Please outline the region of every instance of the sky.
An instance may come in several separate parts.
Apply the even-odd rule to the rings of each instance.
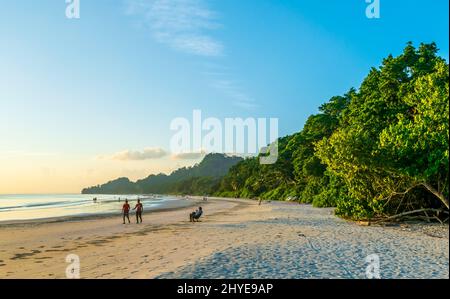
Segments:
[[[343,94],[352,87],[358,88],[371,67],[377,67],[388,54],[399,55],[407,42],[436,42],[440,50],[439,54],[448,60],[449,9],[447,0],[380,0],[380,19],[367,19],[365,0],[284,0],[98,0],[94,1],[80,0],[80,19],[67,19],[65,0],[0,0],[0,194],[25,193],[78,193],[84,187],[100,184],[118,177],[129,177],[131,181],[161,172],[168,173],[179,167],[191,165],[199,161],[199,156],[175,155],[170,152],[170,140],[174,133],[169,127],[173,119],[180,117],[192,120],[193,109],[201,110],[203,118],[279,118],[279,137],[300,131],[308,116],[317,112],[319,106],[333,96]]]

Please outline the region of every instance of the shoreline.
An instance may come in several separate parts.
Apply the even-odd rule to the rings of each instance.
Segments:
[[[52,217],[33,219],[24,219],[0,221],[0,228],[9,226],[32,225],[36,225],[50,223],[70,222],[88,220],[105,219],[122,216],[120,209],[118,212],[114,212],[102,213],[95,215],[91,214],[81,215],[64,216],[56,217]],[[149,210],[145,210],[146,214],[181,209],[190,207],[195,206],[196,203],[188,200],[182,202],[190,202],[186,205],[180,205],[181,199],[177,199],[179,200],[177,203],[168,201],[165,206],[159,207],[155,207]]]
[[[95,215],[91,214],[66,216],[29,219],[8,220],[2,221],[0,219],[0,228],[4,227],[19,226],[32,226],[50,223],[57,223],[72,222],[107,219],[122,217],[121,211],[113,212],[103,213]],[[163,196],[172,197],[177,199],[177,202],[168,201],[164,207],[156,207],[145,211],[145,214],[157,213],[194,207],[199,204],[207,204],[209,201],[203,201],[203,196],[187,195],[189,196],[171,195],[160,195]],[[255,202],[256,200],[244,198],[212,197],[208,197],[208,200],[238,201],[244,201]],[[186,205],[181,205],[178,203],[184,203],[186,202],[190,203]],[[130,218],[135,214],[131,211]]]

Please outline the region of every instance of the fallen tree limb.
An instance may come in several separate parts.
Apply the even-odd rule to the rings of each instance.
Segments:
[[[434,188],[434,187],[427,183],[423,182],[420,184],[427,189],[430,192],[434,195],[445,205],[448,210],[449,208],[449,200],[440,192]]]
[[[434,216],[432,217],[440,222],[440,224],[444,225],[443,224],[445,223],[438,218],[440,217]]]
[[[426,212],[430,212],[439,213],[449,214],[449,212],[444,210],[436,209],[432,209],[422,208],[424,209],[415,210],[401,213],[396,215],[390,216],[386,218],[373,222],[374,223],[383,222],[399,218],[406,216],[415,214],[420,213],[425,213],[425,215],[427,215]],[[428,216],[425,217],[429,218]]]

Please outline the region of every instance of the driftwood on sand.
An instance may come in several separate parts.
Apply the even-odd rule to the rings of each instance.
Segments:
[[[409,220],[426,220],[427,222],[431,222],[431,220],[437,220],[442,224],[448,221],[448,217],[443,221],[438,217],[439,215],[444,214],[449,214],[449,212],[445,210],[428,208],[423,208],[421,209],[420,209],[404,212],[373,221],[370,223],[375,223],[386,222],[400,219],[401,218],[406,218]],[[423,215],[418,215],[416,214],[421,214],[419,213],[423,213]],[[433,213],[433,215],[429,215],[428,213]]]

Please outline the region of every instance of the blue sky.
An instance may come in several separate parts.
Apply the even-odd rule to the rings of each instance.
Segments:
[[[191,117],[193,109],[201,109],[205,117],[279,117],[280,135],[291,134],[301,129],[307,117],[332,96],[343,94],[351,87],[357,87],[372,66],[378,66],[383,57],[399,54],[408,40],[415,43],[435,41],[441,50],[440,54],[448,60],[448,0],[381,0],[381,19],[368,19],[365,14],[366,4],[364,0],[328,1],[306,0],[289,1],[239,0],[101,0],[93,1],[81,0],[81,19],[71,21],[65,17],[65,0],[20,1],[0,0],[0,156],[9,167],[0,171],[4,178],[10,177],[10,183],[34,186],[45,180],[34,178],[31,174],[59,177],[72,169],[80,179],[77,184],[64,186],[51,191],[77,190],[82,184],[96,184],[105,179],[123,175],[136,178],[145,174],[167,171],[193,161],[151,161],[111,162],[106,166],[94,158],[127,150],[139,151],[151,147],[168,148],[171,135],[169,124],[174,117]],[[0,192],[20,192],[17,187],[0,186]],[[21,181],[18,169],[30,173],[31,178]],[[101,174],[86,176],[102,168],[106,169]],[[43,191],[30,186],[26,192]]]

